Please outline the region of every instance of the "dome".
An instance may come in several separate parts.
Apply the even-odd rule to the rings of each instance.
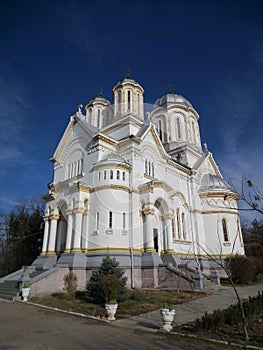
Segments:
[[[209,173],[210,174],[206,174],[202,177],[200,190],[201,192],[208,191],[217,191],[230,192],[231,190],[230,186],[220,177],[216,175]]]
[[[104,104],[109,104],[110,106],[110,101],[106,99],[103,95],[98,95],[98,96],[89,101],[88,105],[93,104],[97,102],[100,102]]]
[[[192,107],[192,104],[186,99],[182,96],[177,94],[169,93],[165,95],[157,100],[156,101],[153,108],[162,107],[167,107],[174,104],[186,106],[184,107]]]

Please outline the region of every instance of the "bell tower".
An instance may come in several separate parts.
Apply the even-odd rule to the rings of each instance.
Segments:
[[[131,72],[129,68],[124,79],[118,82],[113,89],[114,101],[114,118],[118,118],[130,114],[137,116],[139,119],[144,120],[144,109],[143,102],[144,104],[143,98],[144,90],[139,83],[134,80],[131,76]]]

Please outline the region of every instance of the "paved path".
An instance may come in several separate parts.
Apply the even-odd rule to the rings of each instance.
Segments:
[[[196,299],[187,303],[176,305],[176,315],[174,324],[178,325],[190,322],[204,315],[205,312],[211,312],[218,308],[223,309],[237,302],[236,296],[232,287],[219,287],[210,295],[208,295],[200,299]],[[136,316],[123,320],[118,320],[114,322],[114,325],[124,327],[134,327],[151,330],[160,328],[160,312],[158,310],[138,316]],[[263,283],[255,285],[237,288],[241,299],[247,299],[248,297],[257,295],[259,291],[263,291]]]
[[[98,350],[103,348],[108,350],[125,349],[146,349],[157,350],[161,349],[192,350],[222,350],[222,344],[216,344],[208,343],[199,339],[191,339],[179,337],[173,334],[164,334],[156,332],[160,325],[160,319],[159,310],[139,316],[117,321],[110,323],[70,315],[39,308],[25,303],[11,303],[0,301],[0,349],[6,349],[47,350],[51,349],[62,350],[72,349],[76,350],[81,349]],[[176,306],[176,324],[190,321],[200,316],[206,311],[211,311],[217,308],[226,307],[236,302],[232,288],[226,288],[224,287],[210,295],[200,299]],[[246,298],[251,295],[255,295],[263,289],[263,284],[259,285],[239,288],[239,292],[242,298]],[[223,349],[234,349],[224,344]]]

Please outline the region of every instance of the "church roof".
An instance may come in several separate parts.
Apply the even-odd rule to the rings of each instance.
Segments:
[[[101,160],[95,164],[97,165],[107,163],[114,163],[119,164],[123,163],[127,165],[128,163],[125,159],[118,155],[113,153],[111,153],[109,154]]]
[[[205,174],[202,178],[200,190],[201,192],[212,191],[229,191],[233,192],[232,191],[230,187],[220,176],[209,173],[210,174]]]
[[[156,101],[154,104],[153,108],[162,107],[167,107],[171,105],[176,104],[182,105],[186,107],[192,107],[192,104],[185,98],[182,95],[170,93],[167,93],[167,94],[156,100]]]

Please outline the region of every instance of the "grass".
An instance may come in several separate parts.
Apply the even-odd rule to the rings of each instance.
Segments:
[[[133,290],[129,291],[129,297],[118,305],[118,319],[137,315],[155,310],[162,307],[163,304],[167,303],[175,305],[204,296],[204,293],[192,292],[178,292],[174,290],[155,290],[148,289],[146,290]],[[46,295],[33,297],[29,300],[32,302],[68,311],[81,313],[86,315],[104,317],[105,315],[105,309],[104,304],[93,304],[86,301],[85,292],[78,292],[75,299],[71,301],[67,299],[67,293],[54,293],[50,295]]]

